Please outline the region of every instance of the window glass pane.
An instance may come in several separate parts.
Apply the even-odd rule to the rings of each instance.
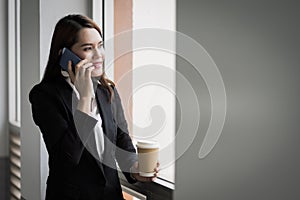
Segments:
[[[150,1],[144,0],[133,0],[133,55],[133,90],[132,94],[133,104],[133,135],[135,139],[150,139],[157,140],[160,144],[160,158],[161,168],[160,177],[172,182],[174,182],[174,170],[175,152],[174,148],[175,128],[175,54],[171,52],[175,52],[175,0],[167,0],[163,1],[155,0]],[[146,46],[139,45],[144,42]],[[163,43],[167,44],[164,46],[159,46]]]
[[[160,155],[159,160],[161,164],[160,177],[174,183],[175,141],[175,75],[176,71],[175,64],[175,39],[176,25],[175,0],[166,0],[162,1],[156,0],[141,0],[121,1],[104,1],[103,10],[104,21],[103,26],[104,31],[106,58],[105,63],[106,71],[109,76],[115,82],[121,97],[130,132],[135,142],[140,139],[157,140],[160,144]],[[166,45],[164,48],[157,47],[162,43]],[[143,47],[143,42],[149,43]],[[164,33],[162,38],[159,33]]]

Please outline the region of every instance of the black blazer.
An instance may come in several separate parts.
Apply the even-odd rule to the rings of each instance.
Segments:
[[[91,200],[110,199],[123,199],[115,161],[116,159],[125,176],[130,183],[134,183],[134,180],[130,177],[129,170],[137,159],[136,153],[129,135],[126,122],[118,93],[114,87],[114,100],[110,103],[108,99],[108,90],[99,84],[96,91],[96,97],[99,110],[102,121],[102,127],[106,138],[104,142],[105,146],[103,156],[104,162],[102,163],[97,159],[93,155],[84,145],[89,140],[95,141],[94,136],[90,137],[92,130],[97,122],[94,118],[78,110],[72,109],[72,102],[76,98],[72,98],[73,88],[63,79],[53,82],[42,82],[33,87],[29,95],[29,98],[32,105],[32,113],[34,121],[40,129],[49,155],[49,175],[47,181],[46,199],[77,199]]]

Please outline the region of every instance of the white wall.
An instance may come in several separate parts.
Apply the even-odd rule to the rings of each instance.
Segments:
[[[29,0],[25,2],[27,3],[21,2],[21,86],[21,154],[22,152],[21,161],[22,165],[21,172],[22,180],[21,178],[22,196],[26,199],[35,200],[44,199],[45,191],[45,184],[48,172],[47,164],[47,154],[44,143],[38,129],[33,123],[31,115],[31,108],[28,99],[29,92],[33,86],[39,82],[43,74],[45,66],[47,62],[51,39],[54,27],[58,19],[70,13],[78,13],[91,16],[91,1],[71,0],[61,2],[57,0],[51,1]]]
[[[2,48],[0,50],[0,94],[1,98],[0,103],[0,111],[1,109],[0,116],[0,157],[3,157],[8,156],[8,109],[7,102],[8,98],[7,91],[7,79],[8,75],[7,66],[8,62],[7,61],[7,40],[8,42],[7,35],[7,12],[8,8],[7,1],[5,0],[0,0],[0,43]]]

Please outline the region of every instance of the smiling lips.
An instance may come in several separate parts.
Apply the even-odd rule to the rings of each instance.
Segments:
[[[102,67],[103,62],[96,62],[94,64],[93,62],[93,66],[96,68],[98,68]]]

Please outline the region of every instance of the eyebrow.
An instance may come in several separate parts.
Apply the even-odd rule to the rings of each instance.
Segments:
[[[93,43],[85,43],[81,45],[80,46],[80,47],[89,46],[93,46]],[[98,45],[103,44],[103,41],[100,41],[98,44]]]

